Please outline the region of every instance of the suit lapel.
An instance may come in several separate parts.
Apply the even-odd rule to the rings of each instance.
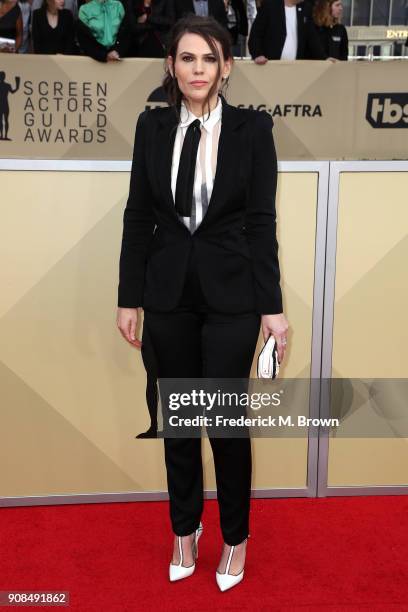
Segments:
[[[157,142],[157,160],[159,168],[158,177],[161,192],[163,196],[165,204],[170,208],[174,216],[180,224],[186,227],[179,218],[175,210],[171,186],[171,178],[172,156],[178,123],[178,119],[174,108],[168,107],[159,119],[159,130]]]
[[[228,104],[221,94],[222,106],[221,128],[218,145],[216,171],[214,179],[212,192],[207,212],[197,230],[206,225],[216,209],[228,187],[227,176],[235,176],[233,165],[234,161],[242,152],[239,147],[240,143],[237,130],[240,125],[246,121],[246,114],[243,110]],[[171,186],[171,174],[172,158],[178,120],[173,108],[169,108],[167,112],[160,117],[160,127],[159,142],[161,143],[159,152],[160,166],[159,176],[160,180],[160,188],[167,206],[170,206],[176,219],[187,229],[176,213]]]
[[[303,53],[303,48],[304,40],[303,42],[304,34],[304,16],[303,7],[300,5],[296,5],[297,25],[298,45],[297,54],[297,58],[302,57]]]
[[[282,0],[276,5],[276,9],[279,13],[278,18],[276,21],[276,25],[273,22],[272,26],[273,30],[276,26],[279,31],[277,38],[280,38],[282,42],[282,50],[286,37],[287,33],[286,28],[286,18],[284,0]]]
[[[216,171],[214,179],[212,192],[207,212],[197,230],[198,232],[207,225],[217,210],[223,196],[227,194],[229,189],[233,186],[228,179],[236,180],[236,169],[234,162],[242,153],[237,129],[246,119],[246,112],[228,104],[223,96],[221,96],[222,104],[222,120],[218,146],[217,157]]]

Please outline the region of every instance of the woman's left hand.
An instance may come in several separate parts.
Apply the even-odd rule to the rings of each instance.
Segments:
[[[272,333],[277,343],[278,359],[280,364],[283,360],[286,348],[287,338],[288,322],[283,313],[278,314],[264,314],[261,316],[262,320],[261,325],[265,343]]]

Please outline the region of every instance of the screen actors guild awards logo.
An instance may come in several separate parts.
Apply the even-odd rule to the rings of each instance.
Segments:
[[[20,84],[20,77],[15,77],[15,86],[14,90],[10,83],[6,83],[6,75],[4,71],[0,71],[0,140],[7,141],[11,141],[12,139],[8,137],[9,127],[9,99],[8,101],[9,94],[13,94],[17,92],[19,88]]]

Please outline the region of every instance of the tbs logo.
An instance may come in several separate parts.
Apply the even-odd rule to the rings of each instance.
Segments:
[[[368,94],[366,118],[372,127],[377,128],[408,128],[408,93],[374,93]]]

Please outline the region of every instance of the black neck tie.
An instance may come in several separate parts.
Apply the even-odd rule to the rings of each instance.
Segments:
[[[200,121],[196,118],[189,126],[185,135],[180,158],[176,185],[175,200],[175,207],[178,214],[184,217],[190,217],[192,208],[193,190],[195,171],[197,152],[201,136]]]

